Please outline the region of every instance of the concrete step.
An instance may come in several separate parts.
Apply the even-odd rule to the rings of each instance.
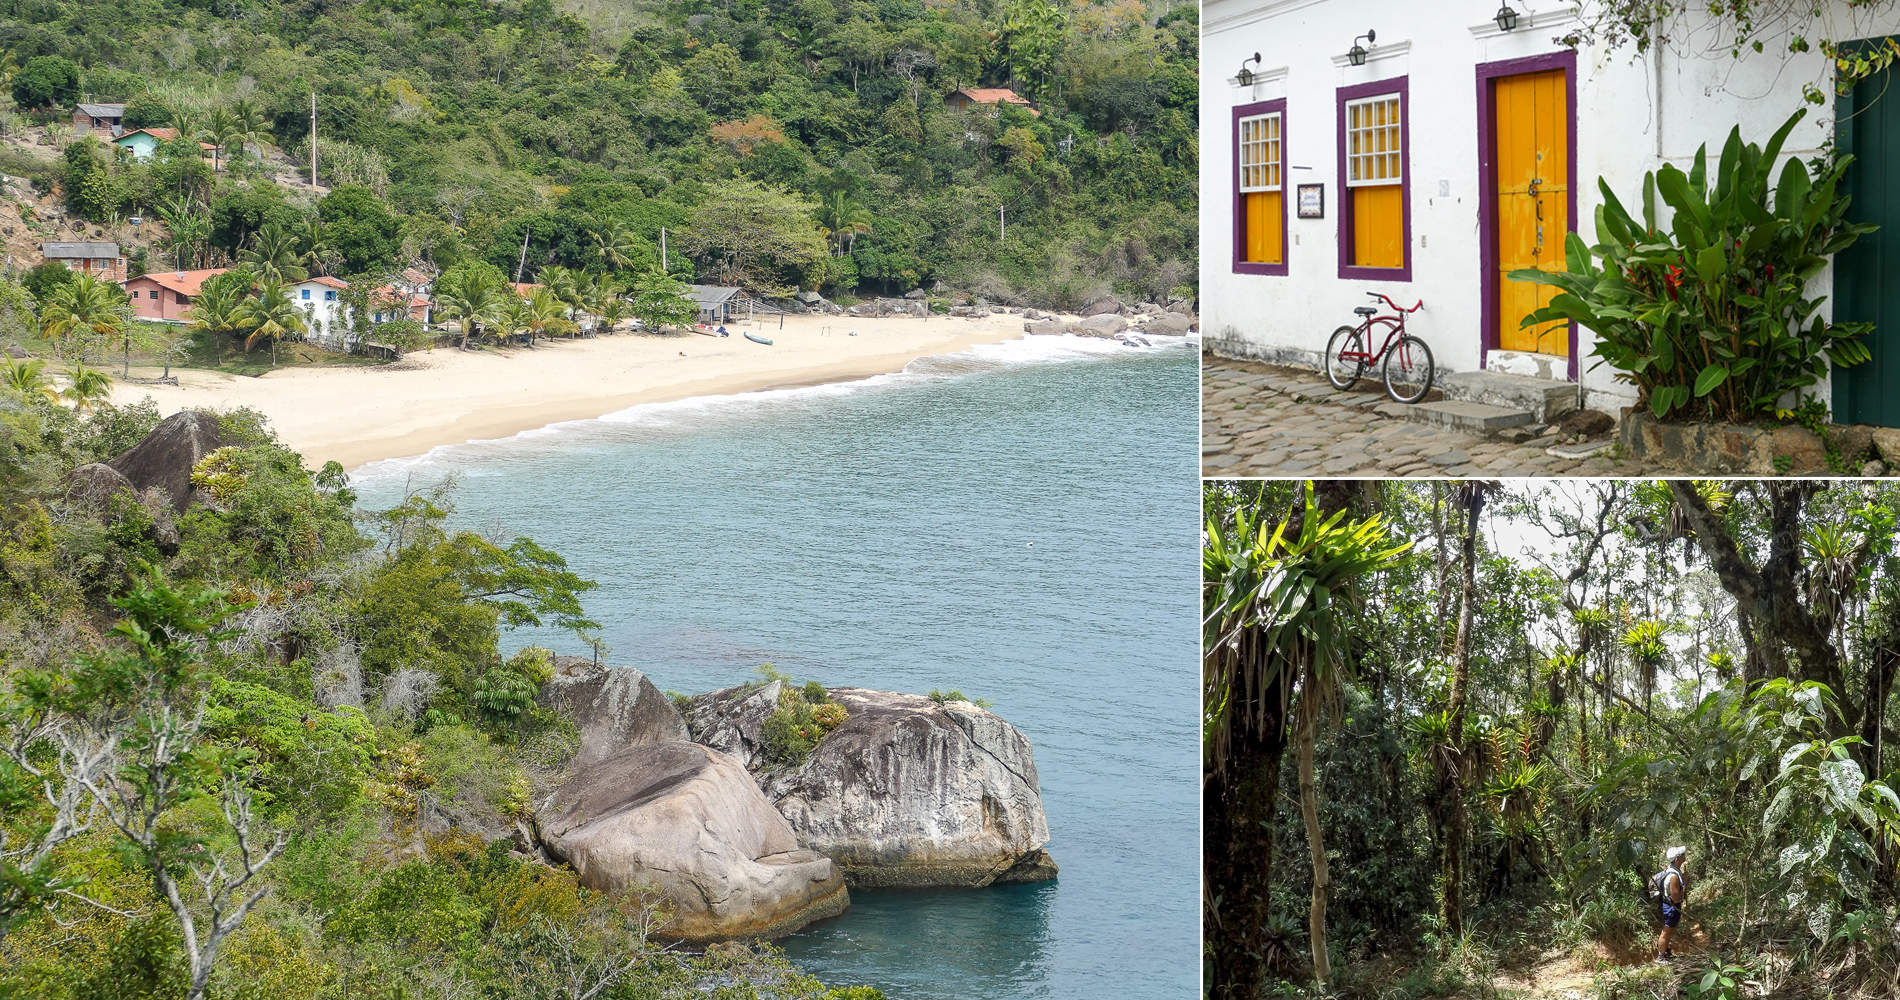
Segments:
[[[1447,399],[1441,401],[1416,404],[1407,408],[1405,415],[1408,420],[1443,427],[1477,433],[1490,433],[1535,422],[1537,418],[1528,410],[1497,406],[1486,403]]]
[[[1459,400],[1528,411],[1532,421],[1542,424],[1552,423],[1563,414],[1578,408],[1579,388],[1578,384],[1486,371],[1443,373],[1434,382],[1443,392],[1446,400]]]

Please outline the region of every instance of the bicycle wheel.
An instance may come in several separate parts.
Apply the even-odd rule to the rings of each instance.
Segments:
[[[1387,393],[1393,400],[1403,403],[1414,403],[1424,398],[1431,388],[1435,377],[1434,361],[1429,346],[1420,338],[1408,334],[1388,349],[1383,366],[1383,378]]]
[[[1330,336],[1324,358],[1325,374],[1330,384],[1342,391],[1350,389],[1365,373],[1368,366],[1364,358],[1367,351],[1364,337],[1359,329],[1349,326],[1341,326]],[[1341,358],[1342,353],[1359,355],[1352,358]]]

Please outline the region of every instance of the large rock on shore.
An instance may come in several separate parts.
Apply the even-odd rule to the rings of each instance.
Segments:
[[[691,739],[733,757],[749,770],[759,770],[763,765],[763,730],[766,720],[776,711],[784,684],[775,680],[762,685],[744,685],[694,696],[683,716]]]
[[[761,788],[797,832],[802,844],[836,861],[852,886],[982,886],[1003,882],[1047,880],[1056,876],[1057,868],[1043,848],[1049,838],[1032,751],[1026,736],[1002,719],[966,700],[938,704],[926,697],[854,688],[830,689],[830,699],[845,707],[849,715],[803,762],[791,768],[771,769],[760,764],[763,723],[776,708],[777,693],[762,688],[747,692],[735,689],[700,696],[687,718],[697,740],[748,749]]]
[[[581,732],[581,746],[569,766],[579,768],[598,763],[630,747],[691,740],[678,708],[640,671],[634,668],[597,666],[587,657],[559,656],[554,659],[555,675],[541,687],[537,700],[543,707],[556,709],[571,717]]]
[[[1169,336],[1185,336],[1190,330],[1193,324],[1192,318],[1182,313],[1167,313],[1151,317],[1143,324],[1144,331],[1153,334]]]
[[[192,500],[191,472],[200,460],[225,444],[216,416],[207,412],[186,410],[165,418],[143,440],[106,464],[125,478],[137,492],[156,486],[166,493],[175,511],[182,513]]]
[[[537,812],[536,835],[549,854],[574,866],[582,886],[609,893],[655,892],[668,902],[672,915],[657,936],[695,944],[734,939],[779,937],[849,908],[848,890],[837,866],[822,855],[800,847],[791,827],[764,797],[748,772],[734,759],[693,743],[673,742],[627,748],[601,762],[578,770]]]

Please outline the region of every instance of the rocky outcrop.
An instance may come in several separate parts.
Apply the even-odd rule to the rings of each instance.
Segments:
[[[122,490],[136,494],[139,492],[125,476],[112,466],[102,463],[90,463],[74,468],[69,476],[68,497],[101,508],[116,494]]]
[[[750,771],[762,767],[763,731],[765,721],[777,710],[783,682],[775,680],[763,685],[744,685],[695,696],[683,716],[692,740],[716,749],[737,759]]]
[[[1174,336],[1184,336],[1192,329],[1193,321],[1189,316],[1179,313],[1168,313],[1149,317],[1143,324],[1144,331],[1157,335]]]
[[[1119,315],[1125,307],[1120,301],[1113,296],[1104,296],[1083,307],[1078,314],[1084,317],[1088,317],[1100,315]]]
[[[1125,318],[1114,314],[1099,314],[1090,316],[1072,325],[1072,332],[1080,335],[1106,338],[1110,338],[1126,330],[1129,325]]]
[[[696,944],[733,939],[778,937],[849,908],[848,890],[836,864],[821,855],[800,847],[792,830],[737,761],[702,745],[676,742],[628,748],[575,774],[537,811],[536,836],[551,856],[573,865],[582,886],[616,895],[653,891],[665,899],[672,914],[658,936]]]
[[[598,763],[626,748],[690,740],[689,732],[676,706],[640,671],[631,667],[599,667],[586,657],[561,656],[554,659],[555,675],[541,687],[536,701],[544,707],[559,710],[573,719],[581,733],[581,746],[569,766],[579,768]]]
[[[175,511],[182,513],[192,500],[191,471],[196,464],[225,443],[216,416],[207,412],[186,410],[163,419],[143,440],[106,464],[121,475],[138,491],[157,486],[166,493]]]
[[[799,766],[782,769],[765,768],[758,753],[764,721],[777,706],[777,682],[749,691],[734,689],[700,696],[687,718],[695,739],[744,753],[764,792],[796,830],[801,844],[836,861],[852,886],[983,886],[1000,882],[1045,880],[1056,876],[1056,865],[1042,849],[1049,838],[1032,751],[1024,734],[995,715],[965,700],[938,704],[926,697],[854,688],[831,689],[830,698],[845,707],[849,715]]]

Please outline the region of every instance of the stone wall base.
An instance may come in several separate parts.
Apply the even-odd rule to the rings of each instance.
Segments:
[[[1646,408],[1625,407],[1617,431],[1618,442],[1630,457],[1711,474],[1810,475],[1828,472],[1827,449],[1821,438],[1805,428],[1793,425],[1771,428],[1722,423],[1666,423],[1657,420]],[[1779,468],[1776,459],[1786,460]]]

